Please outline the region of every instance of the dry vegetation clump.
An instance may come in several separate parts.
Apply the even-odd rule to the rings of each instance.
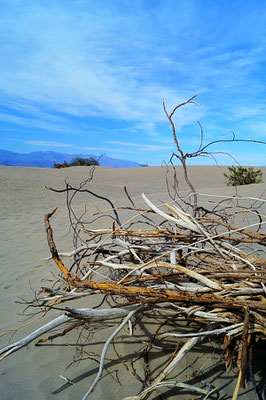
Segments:
[[[62,164],[54,162],[54,168],[56,169],[60,169],[75,166],[91,166],[95,165],[99,166],[99,161],[94,158],[96,157],[85,158],[77,157],[73,159],[72,160],[69,164],[65,160]]]
[[[264,198],[252,198],[199,195],[195,190],[187,174],[186,161],[191,155],[183,153],[178,144],[172,117],[176,109],[182,105],[193,102],[194,98],[180,105],[170,114],[164,108],[172,127],[177,149],[176,157],[181,161],[190,192],[186,197],[180,197],[177,187],[177,176],[172,186],[168,181],[169,202],[157,206],[143,193],[144,208],[137,207],[125,187],[125,194],[130,206],[116,207],[111,200],[92,192],[88,186],[93,177],[94,166],[91,170],[89,178],[76,188],[67,183],[64,189],[55,191],[66,194],[71,227],[73,231],[74,249],[71,253],[58,253],[54,239],[50,220],[56,209],[45,216],[45,226],[51,256],[60,271],[62,278],[49,287],[42,287],[36,299],[27,306],[34,306],[48,317],[50,310],[58,310],[59,316],[48,322],[28,336],[9,345],[0,352],[3,358],[62,324],[62,331],[38,340],[38,345],[64,335],[73,330],[77,330],[77,347],[80,330],[91,332],[92,326],[98,329],[107,322],[115,328],[104,344],[99,360],[98,372],[82,399],[87,399],[101,379],[108,347],[129,323],[129,334],[133,337],[139,326],[147,335],[139,350],[137,358],[143,359],[145,373],[141,377],[136,371],[134,364],[136,358],[127,359],[126,354],[119,354],[113,344],[117,363],[121,363],[130,374],[142,381],[143,389],[140,393],[127,393],[127,399],[136,400],[147,399],[165,388],[174,388],[184,392],[202,399],[217,399],[222,388],[216,387],[200,378],[183,381],[177,376],[184,357],[193,349],[206,341],[216,343],[222,352],[225,365],[228,370],[235,365],[237,372],[233,400],[237,399],[240,388],[244,388],[247,375],[252,380],[257,397],[262,400],[261,390],[254,376],[254,350],[259,342],[265,340],[266,304],[265,297],[266,263],[264,258],[259,256],[259,249],[265,249],[266,237],[263,231],[266,221],[260,210],[265,203]],[[73,205],[76,193],[97,197],[108,204],[108,210],[92,214],[89,221],[85,214],[78,218]],[[169,358],[161,363],[159,357],[156,373],[150,371],[148,359],[154,348],[161,349]],[[73,300],[84,298],[84,305],[88,296],[93,296],[98,302],[98,308],[73,308]],[[97,228],[98,218],[105,218],[106,228]],[[207,152],[202,140],[197,154]],[[124,211],[133,215],[123,221]],[[246,224],[238,225],[239,219],[244,216]],[[80,357],[88,358],[88,353],[84,352]],[[156,322],[151,330],[150,321]]]

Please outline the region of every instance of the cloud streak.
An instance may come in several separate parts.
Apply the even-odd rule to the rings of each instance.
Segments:
[[[173,149],[173,146],[154,145],[140,144],[131,142],[111,141],[105,141],[106,144],[109,144],[126,147],[133,147],[137,150],[135,151],[150,152],[166,150],[170,150],[169,151]]]
[[[71,147],[73,146],[65,143],[56,142],[42,141],[34,140],[31,140],[26,142],[26,143],[34,146],[57,147]]]

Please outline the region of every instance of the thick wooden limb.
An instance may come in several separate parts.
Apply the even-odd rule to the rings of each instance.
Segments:
[[[93,309],[89,308],[79,309],[66,308],[67,314],[70,317],[96,321],[103,320],[107,320],[124,317],[126,316],[132,311],[136,312],[140,307],[138,306],[125,306],[125,307],[105,309]]]
[[[142,287],[118,285],[118,284],[110,282],[97,282],[89,280],[83,281],[75,279],[68,283],[79,288],[88,288],[106,293],[128,296],[133,296],[138,298],[139,303],[159,302],[190,302],[198,304],[203,303],[216,304],[233,307],[234,308],[242,308],[248,305],[251,309],[266,310],[266,303],[257,301],[242,301],[237,299],[233,300],[213,293],[209,294],[185,293],[181,291],[167,290],[160,289],[159,290]]]
[[[160,335],[160,338],[170,337],[181,338],[200,337],[208,336],[217,335],[221,334],[236,328],[238,327],[242,327],[243,325],[242,323],[238,323],[238,324],[231,325],[223,328],[215,329],[208,331],[203,331],[186,334],[171,332],[167,332]]]
[[[79,319],[94,321],[115,319],[130,315],[131,316],[141,308],[141,306],[129,306],[127,307],[116,308],[106,309],[93,309],[89,308],[79,309],[71,309],[73,308],[66,309],[68,315],[62,315],[47,323],[30,334],[24,338],[12,343],[4,348],[0,350],[0,360],[1,360],[12,353],[26,346],[37,338],[58,326],[74,320]]]
[[[58,254],[57,249],[55,243],[53,239],[53,234],[49,219],[51,218],[55,212],[56,212],[57,208],[54,208],[50,213],[45,215],[44,220],[47,237],[48,245],[53,259],[59,268],[60,270],[67,279],[72,279],[72,275],[71,274],[62,262]]]
[[[62,315],[47,323],[30,334],[24,338],[15,342],[12,343],[4,348],[0,350],[0,360],[1,360],[12,353],[26,346],[34,340],[52,329],[69,321],[70,319],[67,315]]]

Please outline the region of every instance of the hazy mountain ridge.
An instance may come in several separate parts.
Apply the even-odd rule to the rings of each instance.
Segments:
[[[93,157],[97,159],[100,157],[98,155],[88,154],[77,154],[59,153],[51,151],[39,151],[28,153],[18,153],[10,151],[2,150],[0,148],[0,165],[11,166],[41,167],[48,168],[53,168],[54,162],[58,163],[62,163],[65,161],[69,163],[72,159],[77,157],[86,158]],[[99,160],[99,164],[103,166],[115,168],[123,168],[138,167],[141,165],[136,162],[124,160],[120,160],[103,155]]]

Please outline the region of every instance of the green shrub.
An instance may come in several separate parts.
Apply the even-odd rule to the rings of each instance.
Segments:
[[[88,158],[84,158],[76,157],[77,158],[73,159],[69,165],[70,166],[84,166],[99,165],[99,162],[93,157]]]
[[[251,184],[256,183],[262,183],[262,174],[261,170],[257,170],[255,171],[253,167],[248,167],[248,168],[240,166],[232,166],[227,168],[231,171],[229,175],[225,174],[224,175],[226,178],[227,182],[227,186],[235,186]]]
[[[54,168],[60,169],[63,168],[74,166],[90,166],[95,165],[99,166],[99,162],[93,157],[87,158],[83,158],[77,157],[70,162],[72,163],[66,163],[66,161],[65,160],[62,164],[54,162]]]

